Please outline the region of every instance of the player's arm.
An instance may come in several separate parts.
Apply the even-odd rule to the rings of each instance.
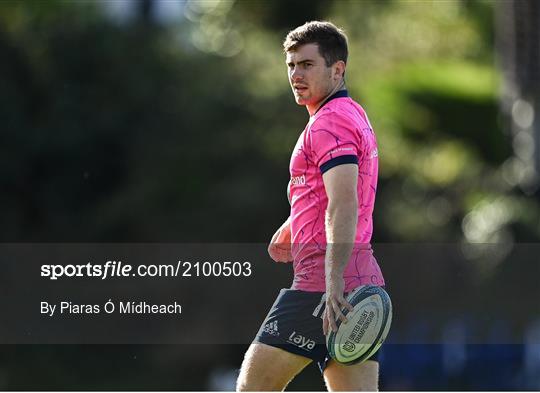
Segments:
[[[345,307],[351,310],[352,306],[345,300],[344,295],[345,284],[343,276],[344,270],[351,256],[356,234],[358,215],[357,183],[358,179],[358,166],[354,164],[343,164],[330,169],[323,174],[323,180],[328,199],[328,205],[325,217],[325,225],[327,241],[327,247],[325,260],[326,306],[323,321],[323,330],[325,334],[330,330],[337,331],[335,320],[339,318],[343,321],[347,320],[340,310]]]
[[[290,216],[287,219],[277,231],[276,231],[271,240],[268,248],[268,252],[270,256],[274,261],[279,262],[288,262],[292,261],[291,246],[291,237],[290,220]]]

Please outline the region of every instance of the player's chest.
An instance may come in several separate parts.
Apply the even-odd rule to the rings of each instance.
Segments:
[[[311,158],[309,143],[306,138],[306,129],[300,135],[293,150],[291,155],[290,166],[290,171],[292,176],[304,175],[308,172],[310,168]]]

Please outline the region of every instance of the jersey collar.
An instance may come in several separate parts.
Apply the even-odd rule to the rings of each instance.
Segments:
[[[329,102],[334,99],[338,98],[347,97],[349,96],[348,93],[347,89],[343,89],[345,90],[340,90],[335,93],[326,99],[323,104],[319,107],[313,115],[314,116]]]

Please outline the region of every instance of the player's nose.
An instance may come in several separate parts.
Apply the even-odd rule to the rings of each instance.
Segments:
[[[294,67],[291,71],[290,76],[292,81],[298,81],[302,79],[303,77],[303,75],[299,67]]]

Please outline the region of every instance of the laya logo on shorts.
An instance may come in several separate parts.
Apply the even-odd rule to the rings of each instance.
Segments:
[[[294,330],[293,332],[289,337],[287,341],[292,344],[304,349],[311,350],[315,347],[315,341],[296,333]]]

